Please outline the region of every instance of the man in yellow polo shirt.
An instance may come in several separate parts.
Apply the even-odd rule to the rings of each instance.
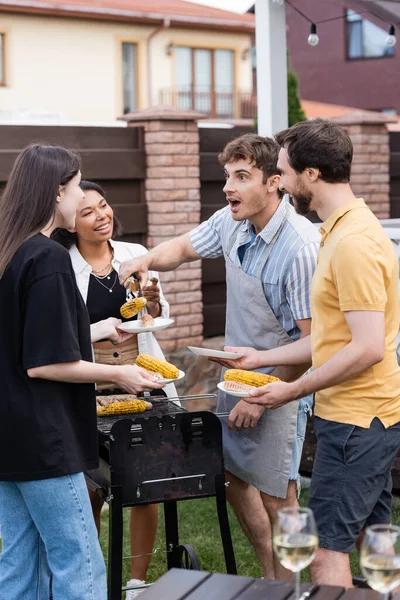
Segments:
[[[398,260],[392,244],[376,218],[362,199],[356,199],[349,184],[353,149],[351,141],[342,128],[326,120],[317,119],[299,123],[275,136],[281,148],[278,164],[281,175],[280,188],[292,196],[296,210],[304,215],[315,209],[323,223],[321,230],[322,238],[311,291],[312,334],[288,346],[266,351],[240,348],[246,356],[230,363],[238,368],[254,369],[262,366],[304,364],[312,356],[313,371],[292,383],[277,382],[259,389],[247,401],[273,408],[315,392],[315,425],[317,448],[310,489],[309,505],[314,512],[319,533],[319,548],[311,569],[313,582],[351,587],[352,579],[348,555],[366,525],[391,522],[391,464],[400,446],[400,370],[397,363],[395,338],[399,330]]]

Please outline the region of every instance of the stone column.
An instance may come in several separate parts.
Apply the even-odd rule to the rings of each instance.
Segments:
[[[353,141],[354,151],[351,180],[351,186],[356,196],[363,197],[368,205],[378,218],[383,219],[390,217],[390,173],[389,169],[390,157],[389,134],[387,124],[395,121],[386,115],[360,110],[332,119],[337,123],[343,126]]]
[[[124,115],[123,119],[127,121],[129,126],[143,126],[145,131],[145,147],[147,163],[147,174],[145,184],[148,213],[148,233],[147,246],[149,250],[162,242],[188,232],[200,223],[200,206],[199,137],[197,121],[205,116],[192,110],[183,110],[165,106],[161,106]],[[191,345],[198,346],[202,343],[203,326],[202,283],[201,260],[180,266],[177,270],[161,274],[162,287],[167,300],[170,304],[171,316],[176,321],[173,326],[157,333],[157,338],[164,350],[171,351]]]

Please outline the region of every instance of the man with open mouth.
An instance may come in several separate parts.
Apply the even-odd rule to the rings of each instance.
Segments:
[[[224,191],[228,205],[189,233],[157,246],[145,256],[121,265],[120,278],[122,282],[135,271],[145,280],[149,269],[167,271],[200,258],[225,257],[227,290],[226,344],[230,346],[250,346],[257,349],[271,348],[293,342],[310,331],[310,285],[316,263],[319,235],[315,227],[304,217],[298,215],[279,190],[280,178],[277,166],[279,147],[274,140],[250,133],[229,142],[219,157],[226,179]],[[312,401],[310,397],[272,412],[249,404],[238,398],[219,392],[218,411],[231,413],[223,425],[224,459],[228,482],[227,495],[246,534],[261,561],[265,577],[282,579],[292,577],[274,558],[271,540],[271,523],[280,507],[297,505],[296,484],[307,417]],[[274,374],[288,382],[305,371],[309,365],[275,369]]]

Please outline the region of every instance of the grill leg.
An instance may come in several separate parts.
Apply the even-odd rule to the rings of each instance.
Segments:
[[[164,504],[165,525],[167,558],[167,563],[168,569],[175,568],[180,568],[179,545],[178,519],[177,506],[177,501],[166,501]]]
[[[226,502],[225,479],[225,474],[219,474],[215,476],[216,503],[221,536],[226,566],[227,573],[237,575],[237,570],[233,546],[231,535],[229,522]]]
[[[122,571],[123,549],[123,514],[121,490],[120,486],[111,487],[112,500],[110,501],[109,516],[108,575],[108,600],[121,600],[122,592]]]

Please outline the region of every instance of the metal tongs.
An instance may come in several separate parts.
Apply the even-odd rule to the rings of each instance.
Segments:
[[[130,277],[126,278],[128,279],[124,282],[126,289],[126,300],[128,301],[139,297],[143,297],[140,281],[134,272]]]

